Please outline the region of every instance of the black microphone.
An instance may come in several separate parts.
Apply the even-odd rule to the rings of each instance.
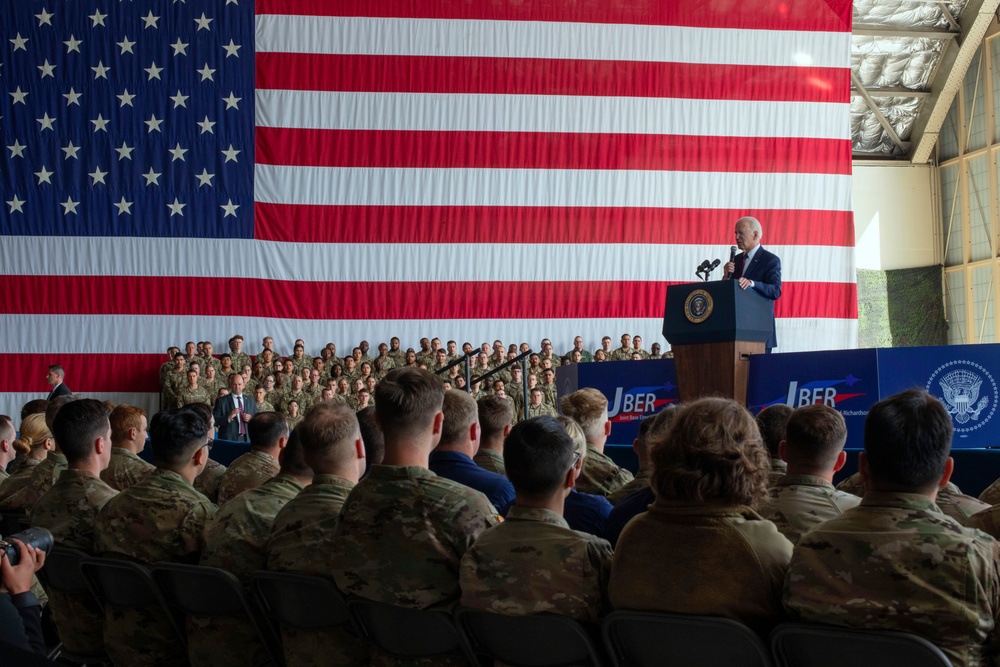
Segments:
[[[738,246],[731,246],[730,251],[730,255],[729,262],[734,262],[736,255],[738,251]],[[729,279],[733,276],[731,273],[727,273],[724,277],[724,279]]]
[[[716,259],[708,266],[708,271],[712,271],[720,265],[721,261],[720,259]]]

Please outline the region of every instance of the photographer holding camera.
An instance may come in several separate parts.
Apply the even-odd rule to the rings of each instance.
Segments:
[[[19,560],[13,565],[5,550],[0,550],[0,583],[5,594],[0,594],[0,641],[45,656],[46,652],[41,626],[41,609],[38,601],[31,588],[34,573],[41,569],[44,564],[46,554],[44,550],[26,545],[15,536],[11,536],[10,541],[15,544],[19,552]]]

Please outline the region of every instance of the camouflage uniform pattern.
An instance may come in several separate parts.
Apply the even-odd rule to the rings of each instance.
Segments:
[[[335,475],[314,475],[312,484],[304,489],[277,513],[267,545],[267,570],[288,571],[332,579],[328,556],[338,514],[355,483]],[[306,630],[282,627],[282,641],[287,667],[319,667],[323,665],[365,665],[368,661],[368,652],[359,637],[344,629],[322,630]]]
[[[209,394],[206,388],[199,384],[197,387],[193,388],[188,385],[183,386],[176,391],[174,407],[178,408],[195,403],[200,403],[210,405]]]
[[[236,353],[230,351],[230,354],[234,371],[242,370],[244,365],[252,365],[251,357],[244,352]],[[225,380],[228,378],[222,378]]]
[[[652,470],[640,470],[633,479],[607,496],[609,502],[615,505],[634,493],[649,488],[651,484]]]
[[[980,494],[979,499],[990,506],[1000,504],[1000,479],[997,479]]]
[[[843,491],[863,498],[865,491],[860,474],[856,472],[836,485],[837,490]]]
[[[958,521],[961,525],[966,525],[970,517],[979,512],[989,509],[989,505],[975,498],[961,493],[957,486],[949,482],[944,488],[939,489],[936,503],[943,513]]]
[[[870,629],[902,631],[920,635],[940,647],[956,667],[996,663],[998,624],[1000,613],[999,544],[980,531],[965,528],[941,512],[930,498],[918,494],[869,492],[860,505],[805,535],[797,545],[785,580],[784,603],[787,609],[805,621]]]
[[[0,510],[13,510],[22,509],[28,512],[38,501],[54,484],[62,472],[67,469],[67,459],[61,452],[49,451],[45,460],[32,468],[31,477],[27,484],[9,496],[0,501]]]
[[[555,408],[557,404],[557,386],[554,382],[551,384],[545,384],[543,383],[538,385],[542,392],[543,396],[543,402]]]
[[[258,404],[257,412],[259,413],[272,412],[276,411],[273,405],[266,399]]]
[[[553,406],[547,403],[543,399],[543,402],[537,406],[529,404],[527,418],[531,418],[539,416],[556,416],[556,412]]]
[[[158,469],[149,478],[132,486],[109,501],[98,516],[95,528],[95,552],[102,555],[120,556],[148,564],[162,561],[188,563],[196,563],[202,551],[204,526],[217,509],[207,498],[193,488],[187,480],[173,471]],[[105,643],[114,664],[133,666],[187,665],[186,650],[175,638],[172,628],[160,609],[120,609],[108,606],[105,611]]]
[[[58,480],[34,507],[30,515],[32,525],[44,527],[52,533],[58,544],[90,554],[94,552],[94,524],[97,513],[118,492],[86,471],[66,469],[62,472]],[[49,594],[51,612],[59,632],[60,640],[68,651],[85,654],[98,654],[104,651],[103,632],[103,613],[90,594],[75,594],[52,590]]]
[[[291,476],[280,474],[264,481],[262,485],[240,494],[219,511],[206,525],[200,565],[222,569],[232,573],[247,585],[253,572],[266,568],[266,546],[275,517],[281,508],[302,490],[302,485]],[[212,619],[188,617],[188,653],[193,665],[227,666],[269,665],[269,656],[251,624],[244,619],[221,617]],[[233,646],[241,646],[240,651],[233,652]]]
[[[480,534],[501,521],[492,505],[482,493],[436,475],[425,468],[375,465],[347,498],[335,530],[330,555],[334,580],[341,591],[368,599],[409,608],[452,610],[460,598],[458,577],[460,559]],[[464,665],[466,660],[457,656],[435,656],[417,662],[428,665]],[[387,656],[373,649],[372,664],[397,664]]]
[[[589,534],[571,530],[561,515],[550,510],[512,506],[504,523],[484,531],[462,558],[460,568],[461,604],[507,615],[525,615],[545,612],[562,614],[583,622],[595,624],[609,611],[607,588],[613,553],[607,541]]]
[[[122,491],[146,478],[155,471],[155,467],[142,459],[136,454],[127,449],[119,447],[112,447],[109,466],[102,471],[100,476],[103,481],[115,490]]]
[[[858,497],[835,489],[831,483],[820,477],[805,475],[784,475],[781,480],[769,488],[769,496],[760,509],[761,516],[773,522],[781,533],[793,544],[803,535],[823,522],[841,515],[847,510],[857,506],[862,500]]]
[[[771,458],[770,461],[771,470],[769,474],[769,485],[775,485],[783,476],[787,474],[787,462],[784,461],[778,458]]]
[[[255,489],[279,473],[280,467],[279,462],[272,456],[265,452],[253,450],[235,459],[222,476],[218,492],[218,504],[221,506],[239,494],[249,489]]]
[[[606,455],[588,443],[582,471],[576,483],[577,490],[581,492],[602,495],[607,497],[634,479],[631,472],[618,466]]]
[[[615,349],[608,358],[608,360],[616,361],[625,360],[631,360],[632,348],[629,346],[624,346]]]
[[[480,448],[473,458],[474,463],[485,470],[503,475],[505,475],[505,464],[503,455],[493,450],[484,448]]]
[[[0,483],[0,508],[2,508],[6,499],[20,490],[30,482],[34,468],[41,464],[44,460],[34,458],[22,457],[20,467],[16,470],[12,470],[10,475]]]
[[[215,368],[217,375],[221,369],[221,363],[218,358],[211,356],[207,357],[203,356],[198,359],[200,363],[200,377],[203,378],[206,376],[208,366],[211,366]]]
[[[206,466],[202,473],[194,480],[194,488],[212,502],[216,503],[218,498],[219,488],[227,467],[209,458]]]
[[[8,472],[4,469],[0,469],[0,484],[1,484],[10,476]]]

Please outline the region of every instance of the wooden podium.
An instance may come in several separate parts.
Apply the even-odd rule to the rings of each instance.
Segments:
[[[743,291],[734,279],[669,286],[662,330],[673,351],[680,398],[683,403],[705,396],[719,396],[732,398],[745,406],[749,365],[748,355],[765,353],[765,344],[774,330],[774,302],[749,289]]]

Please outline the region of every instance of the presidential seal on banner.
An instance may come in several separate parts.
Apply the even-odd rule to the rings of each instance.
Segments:
[[[988,423],[995,412],[999,396],[997,386],[992,376],[982,365],[966,360],[956,360],[943,365],[933,372],[925,387],[928,392],[939,398],[952,416],[956,434],[963,434],[980,428]]]
[[[713,312],[714,304],[712,296],[706,290],[698,289],[693,291],[687,296],[684,306],[684,312],[686,317],[691,323],[698,324],[706,320]]]

